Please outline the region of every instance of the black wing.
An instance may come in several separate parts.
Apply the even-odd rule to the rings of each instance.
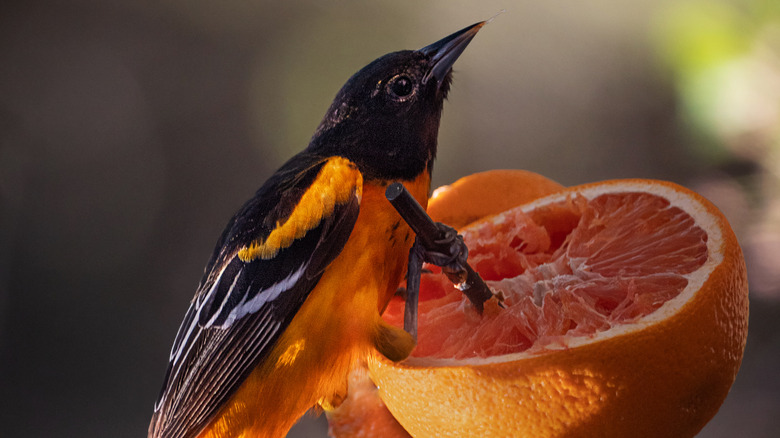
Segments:
[[[196,436],[251,372],[266,356],[318,281],[327,265],[341,252],[357,219],[362,188],[362,177],[353,164],[342,158],[324,158],[300,153],[283,166],[231,220],[219,241],[174,341],[164,382],[149,429],[149,438]],[[326,205],[320,217],[303,214],[295,208],[314,199],[330,199],[331,205]]]

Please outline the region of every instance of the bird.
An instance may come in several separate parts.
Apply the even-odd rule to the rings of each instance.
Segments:
[[[406,274],[407,260],[416,236],[383,195],[391,183],[400,181],[421,205],[427,205],[442,108],[452,82],[452,66],[485,22],[466,27],[422,49],[397,51],[377,58],[350,77],[337,94],[306,148],[284,163],[231,218],[220,237],[173,341],[162,389],[156,401],[148,432],[148,438],[184,438],[281,437],[311,408],[332,409],[346,397],[349,371],[375,350],[394,362],[406,358],[416,343],[412,335],[381,320],[381,314]]]

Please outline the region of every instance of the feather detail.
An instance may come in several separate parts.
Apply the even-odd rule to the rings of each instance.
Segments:
[[[359,202],[362,196],[362,175],[357,170],[354,164],[343,158],[335,157],[330,159],[320,171],[317,177],[309,188],[303,195],[295,207],[291,215],[282,222],[276,224],[276,228],[264,239],[258,239],[238,251],[238,258],[245,262],[259,258],[264,259],[270,259],[277,255],[280,249],[288,248],[293,241],[302,237],[309,231],[319,225],[323,218],[332,215],[335,206],[346,202],[350,196],[357,196]]]

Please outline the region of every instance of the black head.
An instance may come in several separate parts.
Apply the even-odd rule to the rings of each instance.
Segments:
[[[453,64],[485,22],[480,22],[459,31],[437,42],[416,51],[403,51],[386,54],[354,74],[340,90],[312,139],[307,151],[325,155],[340,155],[355,162],[367,178],[390,179],[412,179],[431,166],[435,157],[439,124],[443,103],[449,90]]]

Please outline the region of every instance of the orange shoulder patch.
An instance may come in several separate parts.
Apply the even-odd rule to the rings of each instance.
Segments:
[[[301,238],[310,230],[318,226],[322,219],[332,214],[336,205],[346,203],[354,195],[361,199],[363,182],[362,175],[355,165],[349,160],[339,157],[334,157],[329,159],[319,172],[315,180],[303,195],[291,214],[284,223],[278,223],[275,229],[262,241],[256,240],[250,245],[239,250],[238,257],[245,262],[257,259],[271,259],[282,249],[289,247],[295,239]]]

